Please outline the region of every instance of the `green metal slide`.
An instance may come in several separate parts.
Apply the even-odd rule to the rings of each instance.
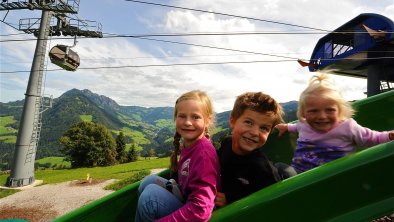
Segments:
[[[394,141],[360,151],[355,154],[336,160],[296,176],[270,186],[225,207],[214,211],[210,221],[276,221],[299,221],[308,222],[326,221],[345,222],[370,221],[374,219],[394,212]],[[122,189],[53,220],[57,222],[76,221],[92,222],[133,221],[137,200],[137,190],[139,181]],[[352,103],[357,111],[355,119],[362,125],[372,129],[381,131],[394,129],[394,90]],[[272,134],[264,148],[266,153],[274,161],[290,162],[295,142],[296,136],[286,135],[279,139],[276,134]],[[165,171],[160,174],[167,177],[169,171]]]

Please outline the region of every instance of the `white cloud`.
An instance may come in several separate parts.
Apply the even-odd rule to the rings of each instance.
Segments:
[[[385,6],[384,12],[384,15],[388,17],[392,20],[394,20],[394,0],[390,6],[389,4],[386,8]]]

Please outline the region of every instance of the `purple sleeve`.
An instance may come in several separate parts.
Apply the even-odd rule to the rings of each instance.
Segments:
[[[298,132],[297,125],[298,124],[290,124],[289,122],[288,127],[288,132],[293,133]]]
[[[390,141],[389,134],[389,132],[380,132],[369,129],[360,125],[354,120],[351,121],[351,126],[353,133],[354,137],[354,141],[355,141],[357,145],[365,147],[370,147],[378,144],[385,143]]]
[[[193,166],[190,166],[190,176],[189,174],[190,181],[188,185],[189,189],[191,192],[188,196],[185,205],[173,213],[158,220],[159,221],[175,221],[179,222],[188,221],[208,221],[211,216],[214,206],[214,201],[217,191],[216,187],[217,179],[219,176],[219,165],[216,153],[214,149],[208,150],[206,149],[199,153],[198,157],[193,162]]]

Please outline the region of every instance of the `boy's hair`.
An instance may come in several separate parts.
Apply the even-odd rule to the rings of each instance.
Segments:
[[[174,116],[174,121],[178,113],[178,106],[179,102],[188,100],[192,100],[196,101],[200,103],[202,108],[204,121],[210,123],[205,133],[206,138],[210,138],[209,131],[214,125],[215,119],[215,115],[213,107],[211,100],[208,95],[204,92],[199,90],[193,90],[183,94],[177,99],[175,103]],[[180,143],[181,137],[179,133],[175,132],[173,144],[174,146],[174,151],[171,157],[170,162],[170,177],[177,179],[177,166],[178,161],[177,157],[180,152]]]
[[[314,75],[309,81],[309,85],[301,94],[299,98],[298,110],[297,111],[297,116],[300,121],[304,121],[303,114],[305,108],[306,100],[311,96],[317,96],[322,99],[328,99],[334,101],[337,105],[339,109],[338,116],[340,120],[345,120],[343,119],[351,118],[354,113],[354,110],[349,102],[345,100],[337,88],[335,88],[333,84],[329,78],[326,74],[320,74],[318,75]]]
[[[231,114],[231,118],[235,121],[248,109],[253,111],[270,115],[273,115],[273,127],[278,124],[283,122],[283,117],[284,113],[282,108],[280,104],[278,103],[270,96],[261,92],[246,92],[246,93],[239,95],[236,100],[233,107]]]

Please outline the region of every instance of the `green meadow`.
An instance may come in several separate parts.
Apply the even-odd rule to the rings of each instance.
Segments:
[[[54,168],[56,169],[69,168],[71,167],[71,163],[69,161],[65,161],[63,157],[47,157],[35,161],[36,165],[37,163],[39,167],[44,166],[46,167],[44,168]]]
[[[16,143],[16,133],[18,131],[12,128],[8,126],[16,122],[16,121],[13,116],[3,116],[1,117],[0,118],[0,140],[1,140],[6,143]]]
[[[91,115],[80,115],[81,120],[87,122],[92,122],[93,118],[93,116]]]

